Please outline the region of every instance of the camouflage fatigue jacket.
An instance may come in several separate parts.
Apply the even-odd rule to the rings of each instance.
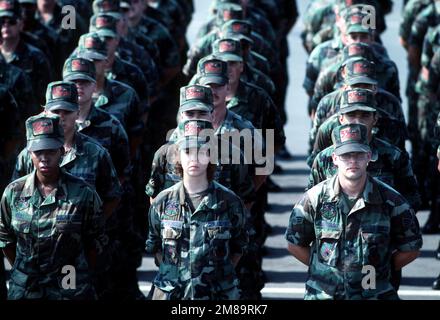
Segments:
[[[142,136],[145,125],[141,119],[146,110],[142,108],[138,96],[133,88],[125,84],[115,80],[106,79],[104,90],[100,95],[95,102],[95,107],[99,107],[113,115],[119,120],[125,129],[129,137],[135,136]]]
[[[367,167],[367,171],[371,176],[376,178],[394,188],[404,197],[416,212],[422,202],[418,190],[418,184],[411,167],[411,162],[407,152],[403,151],[383,140],[373,137],[369,147],[372,149],[372,160]],[[337,168],[334,164],[332,158],[332,154],[334,150],[334,146],[330,146],[319,153],[315,159],[310,172],[308,189],[337,174]]]
[[[439,25],[429,29],[426,35],[425,36],[423,44],[423,48],[421,58],[421,65],[429,70],[429,66],[432,59],[435,53],[436,52],[437,52],[440,47],[440,29]]]
[[[440,3],[437,1],[433,1],[430,5],[426,6],[416,17],[411,27],[411,32],[408,41],[409,44],[415,47],[422,49],[424,39],[430,27],[436,27],[440,21]]]
[[[284,130],[279,113],[273,101],[265,91],[254,85],[240,80],[236,94],[232,99],[228,101],[227,108],[252,123],[255,128],[264,130],[269,129],[274,129],[274,142],[276,146],[283,146],[285,142]]]
[[[140,108],[143,112],[147,112],[149,108],[149,102],[150,92],[148,91],[149,87],[146,79],[142,71],[138,66],[128,62],[116,56],[111,70],[106,71],[106,77],[112,80],[116,80],[125,84],[129,86],[135,90],[140,100]]]
[[[116,170],[119,177],[123,177],[124,173],[129,176],[130,170],[130,154],[128,137],[124,128],[117,118],[96,106],[92,106],[90,111],[85,121],[81,122],[77,121],[78,131],[98,141],[102,146],[108,150]]]
[[[27,74],[31,81],[34,92],[37,97],[36,101],[44,105],[45,101],[44,93],[45,94],[47,85],[52,79],[52,72],[49,65],[49,62],[43,52],[36,48],[20,40],[14,53],[9,59],[4,59],[9,63],[23,70]]]
[[[344,47],[339,35],[332,40],[327,41],[317,46],[311,53],[308,59],[306,66],[306,73],[304,81],[303,86],[309,96],[313,96],[315,84],[320,74],[334,62],[335,57],[339,55]],[[371,44],[376,57],[377,55],[381,59],[389,58],[388,54],[385,48],[381,45],[375,42]]]
[[[306,290],[305,299],[395,299],[399,297],[390,282],[392,252],[396,249],[403,252],[419,250],[422,246],[422,238],[417,219],[412,209],[401,195],[385,184],[371,177],[368,178],[363,192],[352,208],[348,203],[347,197],[343,193],[340,186],[338,175],[319,184],[305,193],[301,200],[294,207],[291,214],[285,236],[289,243],[305,247],[311,246],[311,253]],[[366,274],[362,272],[364,266],[371,266],[375,268],[376,289],[363,289],[362,281]]]
[[[120,39],[120,44],[118,47],[117,55],[122,59],[139,67],[141,70],[147,82],[148,86],[148,91],[149,97],[156,97],[158,94],[159,70],[153,57],[148,51],[134,41],[131,41],[125,37]]]
[[[399,30],[399,34],[402,39],[406,42],[408,42],[412,27],[414,21],[420,12],[425,8],[433,3],[433,0],[409,0],[406,4],[402,15],[402,19]]]
[[[75,133],[75,142],[71,150],[66,153],[62,159],[61,167],[74,176],[84,179],[87,183],[95,189],[102,200],[105,201],[120,197],[122,191],[115,168],[109,154],[106,149],[93,139],[81,133]],[[34,168],[30,152],[25,148],[20,153],[17,160],[12,180],[18,179],[32,172]]]
[[[130,33],[131,32],[136,36],[137,32],[152,39],[156,44],[158,48],[159,52],[159,66],[165,69],[170,68],[174,68],[180,65],[180,60],[178,46],[169,32],[166,27],[159,22],[155,20],[148,17],[144,16],[138,25],[134,28],[130,28]]]
[[[382,139],[386,140],[404,150],[405,141],[408,137],[408,131],[406,126],[405,119],[401,104],[397,98],[389,92],[378,87],[375,97],[376,104],[379,117],[384,119],[378,121],[377,125],[376,125],[379,131],[378,134]],[[318,105],[312,127],[309,136],[309,146],[313,151],[318,135],[319,129],[323,123],[339,111],[341,101],[344,90],[342,87],[328,94],[321,99]],[[323,149],[317,148],[319,151]]]
[[[98,195],[84,181],[61,170],[57,188],[44,199],[36,186],[36,171],[13,182],[5,190],[1,201],[0,214],[0,248],[16,244],[16,257],[11,272],[8,295],[8,299],[54,299],[58,300],[73,299],[93,299],[95,296],[90,277],[92,271],[89,264],[88,255],[91,251],[102,252],[104,228],[104,221],[101,211],[101,201]],[[76,289],[62,289],[62,280],[66,275],[63,267],[68,265],[73,266],[76,272]]]
[[[326,95],[338,88],[342,86],[344,80],[341,75],[340,67],[342,62],[340,55],[335,57],[334,62],[323,71],[319,75],[316,81],[312,98],[310,103],[309,110],[313,110],[315,111],[321,99]],[[400,93],[399,75],[397,67],[394,62],[387,58],[379,56],[375,56],[374,63],[375,63],[377,86],[393,94],[399,101],[401,100]]]
[[[231,256],[244,254],[248,243],[248,236],[245,230],[245,209],[240,199],[232,192],[215,182],[210,183],[208,192],[194,212],[191,212],[183,184],[181,181],[174,186],[161,192],[152,204],[149,213],[149,235],[146,245],[147,252],[153,254],[162,254],[162,260],[159,267],[159,272],[153,282],[155,286],[169,295],[169,299],[179,299],[230,300],[239,299],[238,282],[231,260]]]
[[[10,91],[14,97],[17,103],[18,107],[20,111],[20,120],[24,123],[27,118],[32,115],[38,112],[38,107],[37,102],[34,98],[32,85],[31,78],[20,68],[6,62],[3,56],[4,55],[0,55],[0,84],[5,85]]]

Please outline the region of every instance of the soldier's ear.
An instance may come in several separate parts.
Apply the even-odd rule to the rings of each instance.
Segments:
[[[335,166],[338,167],[337,162],[337,157],[335,153],[333,151],[332,155],[332,159]]]

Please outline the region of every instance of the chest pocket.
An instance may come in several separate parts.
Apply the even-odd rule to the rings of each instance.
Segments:
[[[26,202],[21,199],[18,199],[15,204],[15,208],[12,212],[11,223],[14,230],[19,233],[29,233],[31,225],[32,217],[31,206],[29,202]]]
[[[181,245],[180,240],[182,235],[183,225],[183,221],[166,220],[162,220],[161,231],[163,250],[163,255],[164,263],[169,264],[178,264],[180,259],[179,260],[180,253],[179,255]]]
[[[337,266],[339,259],[340,252],[339,246],[340,248],[340,243],[341,231],[332,231],[322,230],[318,236],[317,243],[317,253],[319,262],[333,267]]]
[[[210,261],[216,263],[221,262],[229,258],[229,241],[231,238],[231,225],[230,221],[225,220],[223,221],[208,221],[205,226],[206,230],[206,237],[209,247],[209,255]]]

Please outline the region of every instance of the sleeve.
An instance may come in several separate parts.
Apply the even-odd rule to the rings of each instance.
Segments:
[[[105,219],[102,210],[102,202],[98,194],[93,190],[86,185],[84,188],[84,199],[83,197],[84,204],[83,204],[85,211],[85,222],[84,239],[84,243],[86,250],[96,250],[97,254],[103,253],[104,249],[107,244],[107,239],[105,233]]]
[[[103,201],[120,197],[122,193],[122,189],[114,166],[111,158],[107,151],[103,150],[99,158],[99,162],[98,166],[99,174],[97,178],[97,184],[96,189],[99,190]]]
[[[232,222],[230,247],[231,249],[231,254],[243,254],[246,250],[249,243],[249,237],[246,225],[246,209],[243,204],[241,200],[237,198],[237,200],[232,202],[230,210],[232,210]]]
[[[307,192],[300,201],[300,202],[295,205],[291,213],[289,220],[287,229],[285,235],[286,240],[290,243],[296,245],[306,247],[310,245],[315,239],[314,223],[313,219],[314,215],[314,209],[310,200]]]
[[[423,41],[426,34],[428,28],[428,24],[429,16],[428,12],[426,9],[430,10],[430,7],[427,7],[427,8],[418,14],[414,21],[412,25],[410,34],[409,39],[409,43],[413,46],[420,48],[422,48],[423,44]]]
[[[27,149],[23,149],[17,157],[12,177],[11,181],[13,181],[22,177],[28,174],[33,171],[34,168],[28,152]]]
[[[1,200],[0,209],[0,248],[4,248],[10,244],[14,243],[16,240],[11,224],[11,211],[10,202],[11,192],[8,187],[4,192]]]
[[[405,198],[408,202],[413,210],[417,211],[421,204],[421,199],[420,195],[418,191],[418,184],[413,172],[410,159],[408,154],[406,151],[402,151],[398,160],[395,174],[396,180],[395,184],[399,191]]]
[[[161,230],[161,222],[159,214],[157,211],[156,205],[157,204],[153,203],[150,208],[148,213],[149,229],[148,238],[146,242],[146,252],[150,254],[154,254],[160,251],[162,247]]]
[[[414,212],[410,207],[409,204],[402,199],[400,205],[393,207],[391,219],[391,239],[393,247],[394,248],[400,251],[412,251],[419,250],[422,246],[423,242],[419,224]]]
[[[145,189],[145,193],[150,197],[154,198],[164,189],[165,179],[165,168],[163,159],[164,155],[161,147],[154,155],[152,163],[151,170],[150,178],[147,184]]]

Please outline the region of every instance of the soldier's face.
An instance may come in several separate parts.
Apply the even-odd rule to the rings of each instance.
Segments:
[[[37,2],[38,10],[43,11],[47,10],[51,8],[56,5],[56,0],[37,0]]]
[[[211,112],[200,110],[191,110],[182,112],[181,113],[180,121],[182,122],[188,120],[205,120],[212,121],[212,116]]]
[[[180,158],[183,171],[185,176],[194,177],[198,177],[206,175],[208,165],[210,160],[209,153],[207,148],[191,148],[185,149],[180,151]]]
[[[96,72],[96,76],[98,77],[103,75],[105,71],[105,67],[107,63],[107,59],[103,60],[94,60],[95,68]]]
[[[66,135],[71,133],[75,131],[75,125],[77,118],[78,120],[79,113],[78,111],[72,112],[74,111],[62,110],[55,110],[47,112],[50,114],[55,114],[60,116],[60,123]]]
[[[232,61],[228,61],[228,72],[229,80],[231,84],[235,83],[238,81],[239,81],[241,74],[243,71],[243,64],[242,62]]]
[[[117,49],[119,44],[119,40],[118,38],[106,37],[103,39],[105,40],[108,52],[108,56],[113,56],[115,53]]]
[[[362,124],[366,126],[369,133],[371,133],[371,131],[377,122],[377,118],[375,113],[374,112],[362,111],[358,110],[360,111],[355,111],[340,115],[339,121],[340,119],[341,124]]]
[[[371,159],[371,152],[366,153],[360,152],[353,152],[337,156],[334,152],[332,155],[333,161],[338,168],[338,174],[342,175],[346,180],[356,181],[360,179],[365,176],[368,164]]]
[[[2,38],[5,40],[12,39],[16,39],[18,38],[23,26],[22,20],[14,17],[4,17],[0,19],[1,27]]]
[[[143,13],[146,8],[146,1],[144,0],[132,0],[131,3],[130,9],[128,12],[128,16],[127,14],[128,19],[135,19],[143,15]]]
[[[30,152],[33,164],[36,169],[38,174],[44,177],[52,177],[58,173],[59,169],[59,164],[61,159],[62,153],[62,149],[48,149],[46,150],[42,150],[38,151]]]
[[[227,84],[223,85],[212,83],[208,84],[205,85],[209,87],[212,89],[214,107],[220,106],[224,104],[228,93],[229,91],[229,85]]]
[[[372,42],[372,38],[371,34],[367,33],[361,33],[356,32],[348,34],[347,35],[347,44],[345,45],[349,45],[355,43],[370,43]]]
[[[92,99],[93,94],[96,89],[96,84],[93,82],[85,80],[73,80],[77,88],[78,94],[78,98],[79,104],[85,104],[91,101]]]

